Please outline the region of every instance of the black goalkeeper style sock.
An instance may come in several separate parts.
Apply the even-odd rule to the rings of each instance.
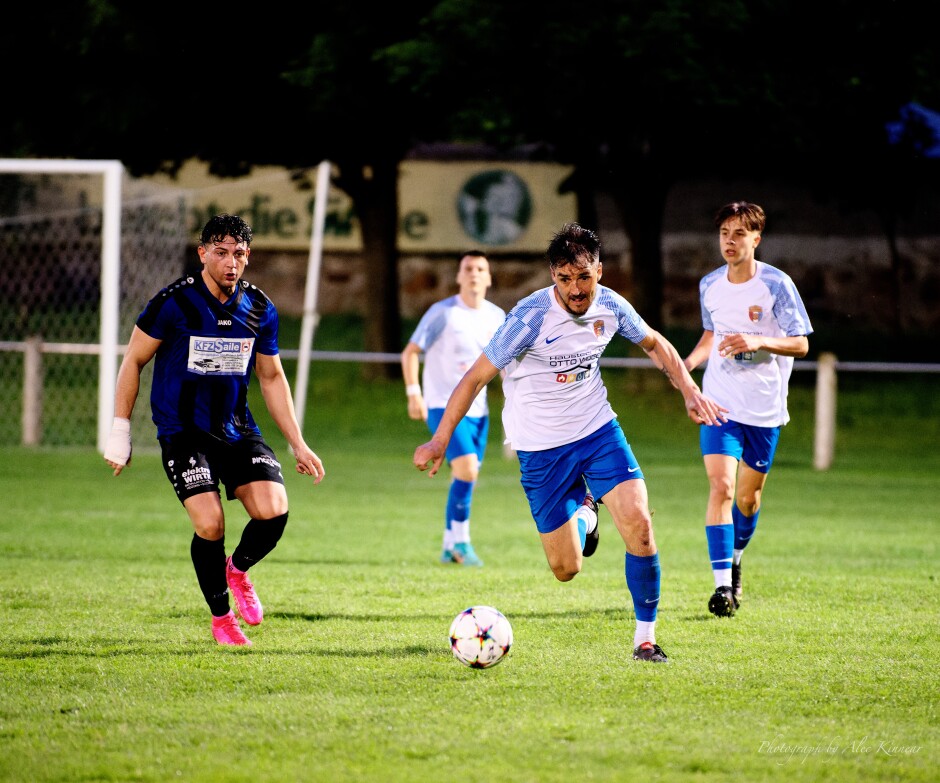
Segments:
[[[274,549],[282,535],[288,519],[288,512],[279,516],[265,520],[250,519],[244,530],[240,541],[232,555],[232,565],[240,571],[246,571],[253,565],[261,560]]]
[[[220,617],[226,615],[230,610],[228,588],[225,573],[226,558],[224,544],[224,537],[216,541],[206,540],[194,534],[191,544],[191,555],[200,588],[213,616]]]

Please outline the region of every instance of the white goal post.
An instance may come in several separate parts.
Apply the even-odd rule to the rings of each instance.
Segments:
[[[104,451],[112,420],[117,367],[119,321],[121,221],[123,164],[115,160],[20,159],[0,159],[0,173],[25,174],[83,174],[102,175],[103,181],[100,297],[100,341],[98,389],[97,447],[100,452]]]
[[[303,429],[308,390],[309,368],[314,335],[319,318],[317,310],[320,273],[321,266],[326,208],[329,193],[331,170],[331,163],[325,159],[318,165],[311,234],[310,247],[306,277],[301,333],[298,353],[297,376],[294,391],[294,406],[299,425]]]

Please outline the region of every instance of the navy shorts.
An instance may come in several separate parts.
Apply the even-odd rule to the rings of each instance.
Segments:
[[[772,466],[780,434],[780,427],[765,427],[743,424],[729,420],[717,425],[700,425],[700,447],[702,455],[717,454],[733,457],[759,472],[767,474]]]
[[[544,534],[558,529],[573,517],[589,489],[596,499],[600,499],[616,486],[625,481],[645,478],[618,422],[613,420],[592,434],[573,443],[541,451],[517,451],[521,472],[521,481],[539,532]]]
[[[225,486],[227,500],[235,499],[234,491],[239,487],[255,481],[271,481],[284,484],[281,466],[271,449],[261,437],[246,438],[234,443],[225,442],[203,434],[180,433],[160,439],[164,469],[181,503],[190,497],[206,492],[219,492],[220,483]]]

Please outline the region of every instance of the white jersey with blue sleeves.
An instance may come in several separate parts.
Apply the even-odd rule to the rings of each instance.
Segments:
[[[505,397],[503,421],[508,443],[518,451],[540,451],[575,442],[589,435],[617,416],[609,403],[600,372],[599,359],[616,333],[638,344],[649,334],[649,328],[628,301],[611,289],[599,285],[594,302],[583,316],[575,316],[562,307],[556,299],[553,286],[538,290],[517,303],[483,352],[498,369],[505,370],[503,385]]]
[[[729,282],[725,265],[702,277],[700,284],[700,299],[704,329],[714,332],[715,336],[703,380],[703,393],[728,409],[730,419],[743,424],[767,427],[783,426],[790,420],[787,406],[788,384],[793,365],[793,358],[762,351],[748,352],[723,358],[718,352],[718,345],[725,335],[734,333],[772,337],[807,336],[813,331],[804,305],[793,281],[785,272],[758,260],[756,273],[748,282],[737,284]]]
[[[505,310],[485,299],[479,308],[470,307],[462,301],[458,294],[432,304],[421,319],[410,340],[424,352],[423,393],[428,408],[445,408],[450,395],[470,366],[474,363],[505,318]],[[482,417],[488,413],[485,387],[476,398],[466,414],[471,417]]]

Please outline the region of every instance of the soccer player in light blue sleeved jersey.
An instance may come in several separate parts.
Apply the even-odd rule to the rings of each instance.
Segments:
[[[742,600],[741,556],[755,532],[763,489],[774,458],[781,428],[790,420],[787,408],[788,384],[794,359],[807,355],[811,322],[793,281],[783,271],[755,259],[766,221],[764,210],[754,203],[733,202],[719,209],[715,221],[725,265],[705,275],[699,283],[704,332],[700,340],[684,362],[689,371],[708,360],[703,381],[704,392],[728,409],[728,421],[718,427],[700,428],[700,444],[710,488],[704,529],[716,588],[708,603],[709,612],[720,617],[733,617]]]
[[[457,275],[458,293],[434,304],[425,313],[401,355],[401,361],[410,418],[425,421],[432,434],[436,428],[452,391],[506,318],[504,310],[485,298],[492,281],[488,258],[481,250],[468,250],[460,255]],[[473,401],[466,415],[457,426],[448,446],[446,456],[451,468],[452,477],[446,504],[441,562],[475,566],[484,565],[471,543],[470,518],[472,498],[487,444],[489,423],[486,389],[482,389]],[[419,357],[424,353],[423,387],[419,382]]]
[[[656,642],[655,626],[660,594],[660,570],[644,476],[609,404],[598,361],[616,333],[640,346],[683,395],[688,416],[696,423],[714,424],[722,418],[724,409],[703,395],[687,371],[674,347],[660,334],[647,325],[625,298],[601,285],[600,241],[595,233],[574,223],[565,225],[551,240],[547,255],[554,285],[533,293],[519,302],[454,390],[432,439],[415,450],[413,464],[433,476],[442,464],[452,434],[480,391],[502,370],[505,399],[503,422],[509,444],[518,452],[523,487],[552,572],[559,581],[568,582],[581,571],[583,560],[595,551],[599,535],[596,498],[604,502],[625,545],[625,577],[636,615],[633,659],[666,663],[667,656]]]

